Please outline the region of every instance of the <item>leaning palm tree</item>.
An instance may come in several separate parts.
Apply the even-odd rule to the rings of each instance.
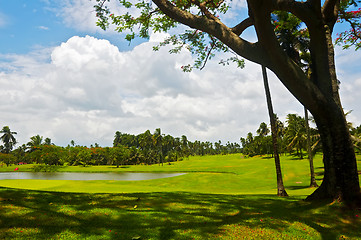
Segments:
[[[12,132],[8,126],[4,126],[0,132],[1,133],[3,134],[0,139],[4,143],[4,147],[2,151],[5,153],[10,153],[14,146],[15,146],[16,142],[16,140],[14,136],[12,135],[17,134],[16,132]]]
[[[293,15],[287,13],[281,12],[275,12],[275,18],[274,22],[276,35],[281,45],[281,46],[290,57],[300,63],[300,55],[298,49],[300,49],[304,46],[307,46],[308,43],[306,38],[299,34],[293,34],[298,31],[300,24],[299,20],[296,17],[292,18]],[[267,103],[271,126],[272,137],[273,147],[276,169],[277,178],[278,194],[280,196],[287,196],[283,183],[279,156],[278,149],[277,132],[275,116],[273,110],[266,69],[262,64],[262,71]],[[287,25],[284,27],[280,27],[280,24]],[[299,44],[298,48],[295,48],[296,44]]]
[[[270,91],[268,81],[267,73],[266,69],[262,64],[262,69],[263,79],[266,96],[268,111],[270,119],[273,148],[275,163],[276,170],[277,184],[277,195],[280,196],[288,196],[284,186],[280,161],[278,150],[278,143],[277,130],[275,116],[273,109]]]
[[[274,18],[275,29],[276,35],[279,41],[281,46],[289,57],[302,68],[304,71],[310,73],[307,75],[311,76],[310,66],[311,60],[309,49],[309,41],[310,43],[309,35],[307,31],[301,28],[301,21],[296,17],[290,13],[276,11],[273,16]],[[310,167],[311,182],[310,185],[312,187],[318,187],[315,178],[312,153],[311,148],[310,134],[308,122],[308,111],[304,106],[307,135],[307,148]]]

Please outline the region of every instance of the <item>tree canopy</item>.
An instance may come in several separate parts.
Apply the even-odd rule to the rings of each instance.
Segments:
[[[4,150],[2,150],[6,153],[8,153],[12,150],[16,143],[16,139],[15,139],[14,135],[18,133],[14,132],[12,132],[8,126],[4,126],[0,132],[0,133],[4,134],[0,137],[1,140],[4,144]]]

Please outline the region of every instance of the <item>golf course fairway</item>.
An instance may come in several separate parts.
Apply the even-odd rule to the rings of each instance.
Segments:
[[[0,239],[185,239],[361,239],[361,210],[349,210],[340,202],[307,202],[302,200],[316,188],[309,188],[309,167],[307,159],[298,159],[292,156],[282,156],[281,161],[285,187],[290,197],[277,197],[274,161],[270,156],[259,156],[245,159],[241,154],[194,157],[162,166],[156,165],[125,166],[118,168],[113,166],[61,167],[57,171],[74,172],[178,172],[187,174],[174,177],[149,180],[135,181],[93,180],[88,181],[66,180],[0,180]],[[316,177],[319,185],[322,180],[322,156],[315,156]],[[17,166],[20,171],[31,171],[32,165]],[[14,166],[0,168],[0,171],[14,171]],[[360,167],[360,159],[358,155],[358,163]]]

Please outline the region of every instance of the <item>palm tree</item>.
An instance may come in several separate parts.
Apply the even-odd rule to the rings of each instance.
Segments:
[[[39,135],[35,135],[37,136],[33,136],[29,139],[32,140],[28,142],[27,145],[29,148],[33,149],[42,145],[43,143],[43,137]]]
[[[275,115],[273,111],[273,109],[268,80],[266,68],[262,65],[262,69],[263,79],[265,90],[267,103],[268,111],[270,119],[272,137],[273,149],[275,162],[277,181],[277,195],[280,196],[288,196],[283,183],[282,173],[281,168],[279,155],[278,150],[277,130],[276,126]],[[267,129],[267,126],[265,123],[266,127]]]
[[[305,107],[304,109],[305,113],[305,117],[307,140],[307,149],[309,161],[310,167],[310,173],[311,177],[310,182],[310,187],[318,187],[318,185],[316,181],[314,170],[313,159],[311,147],[310,131],[308,115],[308,111]]]
[[[1,140],[4,144],[4,147],[2,151],[5,153],[10,153],[14,146],[15,146],[16,142],[16,140],[14,136],[12,135],[17,134],[16,132],[12,132],[8,126],[4,126],[0,132],[0,133],[4,134],[1,136]]]
[[[284,12],[275,12],[274,17],[275,17],[274,22],[276,24],[275,29],[276,35],[282,47],[289,57],[303,69],[311,77],[311,73],[310,69],[311,59],[309,49],[309,45],[310,41],[308,32],[302,28],[300,31],[301,25],[301,21],[296,17],[290,13]],[[311,182],[310,186],[318,187],[315,178],[312,153],[311,148],[310,134],[308,122],[308,110],[304,107],[306,125],[307,137],[307,146],[308,156],[310,167]]]
[[[45,138],[44,143],[44,145],[52,145],[51,140],[50,138]]]
[[[275,25],[276,23],[275,29],[276,35],[282,47],[289,56],[297,62],[301,63],[300,59],[301,57],[299,53],[296,49],[295,45],[299,43],[299,50],[304,46],[308,46],[307,38],[303,38],[303,34],[294,34],[298,29],[300,25],[300,21],[296,18],[292,18],[293,15],[283,12],[276,12],[275,14],[276,20],[274,20]],[[274,115],[269,87],[267,73],[266,69],[262,64],[262,72],[264,84],[269,115],[271,124],[271,128],[273,147],[274,154],[276,167],[277,178],[278,194],[280,196],[288,196],[284,188],[283,183],[281,170],[278,149],[277,131],[276,124],[275,115]],[[280,24],[288,25],[285,27],[280,29]]]
[[[260,125],[258,130],[256,131],[258,135],[263,137],[268,135],[269,131],[269,130],[266,123],[262,122]]]
[[[159,166],[161,162],[163,167],[163,165],[162,142],[163,138],[161,133],[161,129],[159,128],[157,128],[154,133],[152,137],[153,138],[153,142],[156,150],[158,154],[158,160]]]
[[[181,138],[181,149],[182,155],[188,158],[190,154],[190,151],[189,142],[186,136],[184,135],[182,135]]]
[[[286,129],[286,139],[287,139],[289,143],[287,147],[288,147],[289,151],[296,149],[297,154],[302,160],[303,158],[303,154],[302,150],[305,146],[306,140],[307,138],[306,133],[305,120],[301,117],[295,114],[288,114],[287,117],[287,123],[288,125]]]
[[[113,146],[116,147],[117,145],[121,144],[122,133],[120,131],[116,131],[113,143]]]

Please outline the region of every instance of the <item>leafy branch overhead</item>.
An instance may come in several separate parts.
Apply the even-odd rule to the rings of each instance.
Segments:
[[[116,31],[126,33],[125,38],[129,42],[138,37],[148,39],[151,32],[168,32],[169,30],[178,26],[177,22],[166,15],[157,7],[153,5],[151,1],[140,1],[134,3],[124,0],[118,1],[125,9],[129,9],[133,8],[138,10],[137,14],[130,14],[129,11],[124,14],[118,16],[111,12],[105,4],[110,0],[97,0],[97,5],[94,6],[97,13],[98,20],[97,25],[105,31],[111,23],[116,26]],[[188,30],[181,33],[171,35],[159,44],[153,47],[153,51],[157,51],[162,47],[168,45],[172,45],[171,53],[179,53],[182,49],[186,49],[197,57],[193,65],[182,66],[182,70],[188,72],[194,68],[201,69],[205,68],[206,62],[216,56],[216,52],[231,52],[234,56],[221,60],[218,64],[227,65],[235,62],[237,67],[244,68],[244,60],[239,58],[237,54],[232,51],[222,42],[213,36],[203,31],[197,30]],[[192,1],[182,0],[171,0],[171,4],[185,11],[187,10],[198,16],[201,16],[212,19],[218,19],[220,14],[225,14],[229,7],[223,0],[219,1],[207,1],[203,2],[191,0]],[[198,12],[194,12],[194,7],[198,7]]]
[[[343,23],[348,23],[350,27],[351,28],[341,33],[337,33],[336,44],[343,45],[343,49],[351,48],[349,47],[354,46],[356,50],[360,48],[361,46],[361,25],[360,21],[361,13],[361,8],[357,8],[357,4],[361,2],[359,1],[342,1],[341,4],[342,2],[340,9],[340,15],[338,21],[338,22]],[[349,8],[350,4],[356,9],[347,11],[348,7]]]
[[[196,17],[200,20],[205,19],[212,21],[220,25],[225,25],[220,20],[220,16],[226,14],[229,9],[229,1],[219,0],[205,0],[201,1],[197,0],[160,0],[161,3],[153,4],[151,0],[147,1],[135,1],[119,0],[119,2],[124,8],[130,10],[124,14],[117,15],[108,8],[107,3],[111,0],[96,0],[97,4],[94,6],[97,14],[98,20],[97,25],[105,30],[112,24],[116,26],[116,31],[126,33],[125,39],[130,42],[137,37],[144,38],[149,38],[151,32],[166,32],[178,26],[177,17],[170,18],[165,12],[166,8],[178,8],[180,16],[186,18]],[[187,49],[197,57],[193,65],[182,66],[184,71],[191,71],[193,67],[200,69],[204,68],[208,60],[213,58],[217,52],[231,52],[234,56],[219,62],[223,65],[235,62],[239,68],[244,68],[244,60],[239,58],[239,54],[236,53],[214,35],[201,30],[201,28],[182,22],[182,23],[198,30],[187,30],[183,33],[172,35],[153,48],[158,51],[160,47],[167,45],[174,45],[169,53],[178,53],[183,49]],[[361,32],[360,23],[361,9],[353,10],[349,10],[352,6],[356,7],[360,2],[359,0],[344,0],[340,1],[338,22],[345,22],[350,25],[350,29],[339,33],[335,43],[341,45],[346,49],[354,45],[357,50],[361,45]],[[230,29],[239,36],[244,30],[253,25],[252,14],[250,17],[243,20],[238,24]],[[161,10],[158,5],[164,5],[165,9]],[[324,7],[327,12],[327,5]],[[287,24],[283,24],[286,28],[287,28]],[[253,44],[254,49],[257,44]]]

